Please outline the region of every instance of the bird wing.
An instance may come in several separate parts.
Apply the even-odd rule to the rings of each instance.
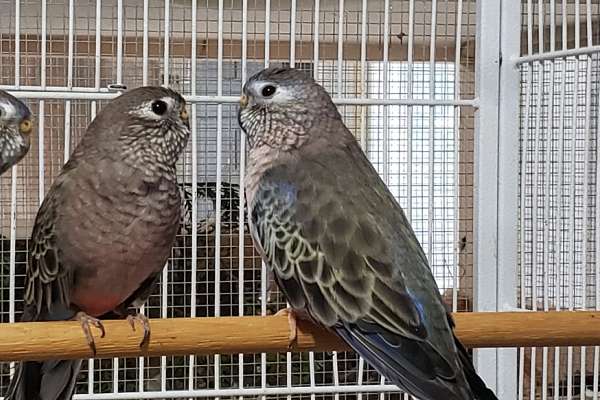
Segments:
[[[61,262],[60,255],[56,240],[55,224],[57,219],[57,207],[60,202],[58,195],[61,184],[59,177],[45,198],[37,214],[32,233],[29,249],[30,255],[26,271],[25,298],[25,304],[35,307],[36,315],[29,317],[36,319],[44,306],[49,312],[53,305],[59,304],[66,307],[70,304],[69,297],[70,291],[71,275]]]
[[[408,370],[411,381],[453,381],[457,379],[457,358],[452,335],[437,286],[428,266],[426,258],[402,210],[359,148],[348,146],[317,157],[303,156],[302,160],[273,167],[267,171],[259,183],[251,203],[251,232],[264,257],[275,273],[279,285],[293,308],[307,310],[314,319],[338,332],[381,372],[401,386]]]

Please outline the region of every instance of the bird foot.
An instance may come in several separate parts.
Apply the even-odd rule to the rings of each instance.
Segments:
[[[142,340],[139,345],[141,349],[148,345],[150,338],[150,332],[151,332],[150,328],[149,319],[145,315],[138,313],[134,314],[128,314],[127,319],[133,331],[135,332],[135,325],[136,321],[142,325],[144,334]]]
[[[274,316],[281,316],[286,315],[288,319],[289,329],[290,329],[289,334],[289,342],[288,347],[290,350],[297,341],[297,320],[298,315],[297,311],[293,310],[294,309],[288,307],[277,312]]]
[[[80,323],[86,339],[88,345],[92,351],[94,358],[97,352],[95,342],[91,330],[90,325],[92,325],[98,329],[99,329],[101,333],[100,337],[103,338],[105,335],[105,330],[102,322],[98,319],[90,316],[84,312],[80,311],[75,315],[74,320],[78,320]]]

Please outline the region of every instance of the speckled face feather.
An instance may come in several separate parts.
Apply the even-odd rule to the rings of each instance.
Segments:
[[[96,152],[112,155],[116,154],[128,164],[146,170],[148,175],[160,173],[175,176],[175,163],[186,145],[190,134],[185,101],[181,95],[174,91],[163,87],[141,87],[128,91],[104,107],[89,127],[72,157],[76,159],[91,149]],[[162,103],[158,114],[154,108],[158,103]]]
[[[18,162],[26,155],[30,148],[31,120],[31,112],[25,104],[13,96],[4,91],[0,90],[0,176]]]
[[[274,67],[266,69],[251,77],[244,86],[245,106],[241,107],[238,116],[239,124],[246,134],[250,147],[265,145],[274,148],[288,149],[301,147],[307,141],[309,136],[317,134],[312,128],[316,125],[316,121],[325,120],[340,121],[340,116],[328,93],[309,76],[298,70]]]

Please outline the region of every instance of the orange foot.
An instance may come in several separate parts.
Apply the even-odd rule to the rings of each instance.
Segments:
[[[99,319],[90,316],[84,312],[80,311],[75,316],[72,320],[78,320],[80,323],[88,344],[94,356],[96,355],[96,348],[95,344],[94,339],[91,333],[90,324],[100,330],[102,339],[105,335],[105,330],[103,325]]]

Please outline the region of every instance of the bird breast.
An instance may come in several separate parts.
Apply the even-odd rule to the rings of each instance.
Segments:
[[[164,179],[153,181],[138,179],[134,175],[130,181],[115,180],[109,183],[93,179],[80,180],[78,195],[70,197],[68,210],[62,215],[58,233],[61,253],[65,264],[73,271],[74,287],[71,297],[73,303],[91,315],[99,315],[112,310],[133,293],[147,278],[161,270],[169,256],[171,247],[178,228],[180,215],[180,200],[179,191],[175,183]]]

